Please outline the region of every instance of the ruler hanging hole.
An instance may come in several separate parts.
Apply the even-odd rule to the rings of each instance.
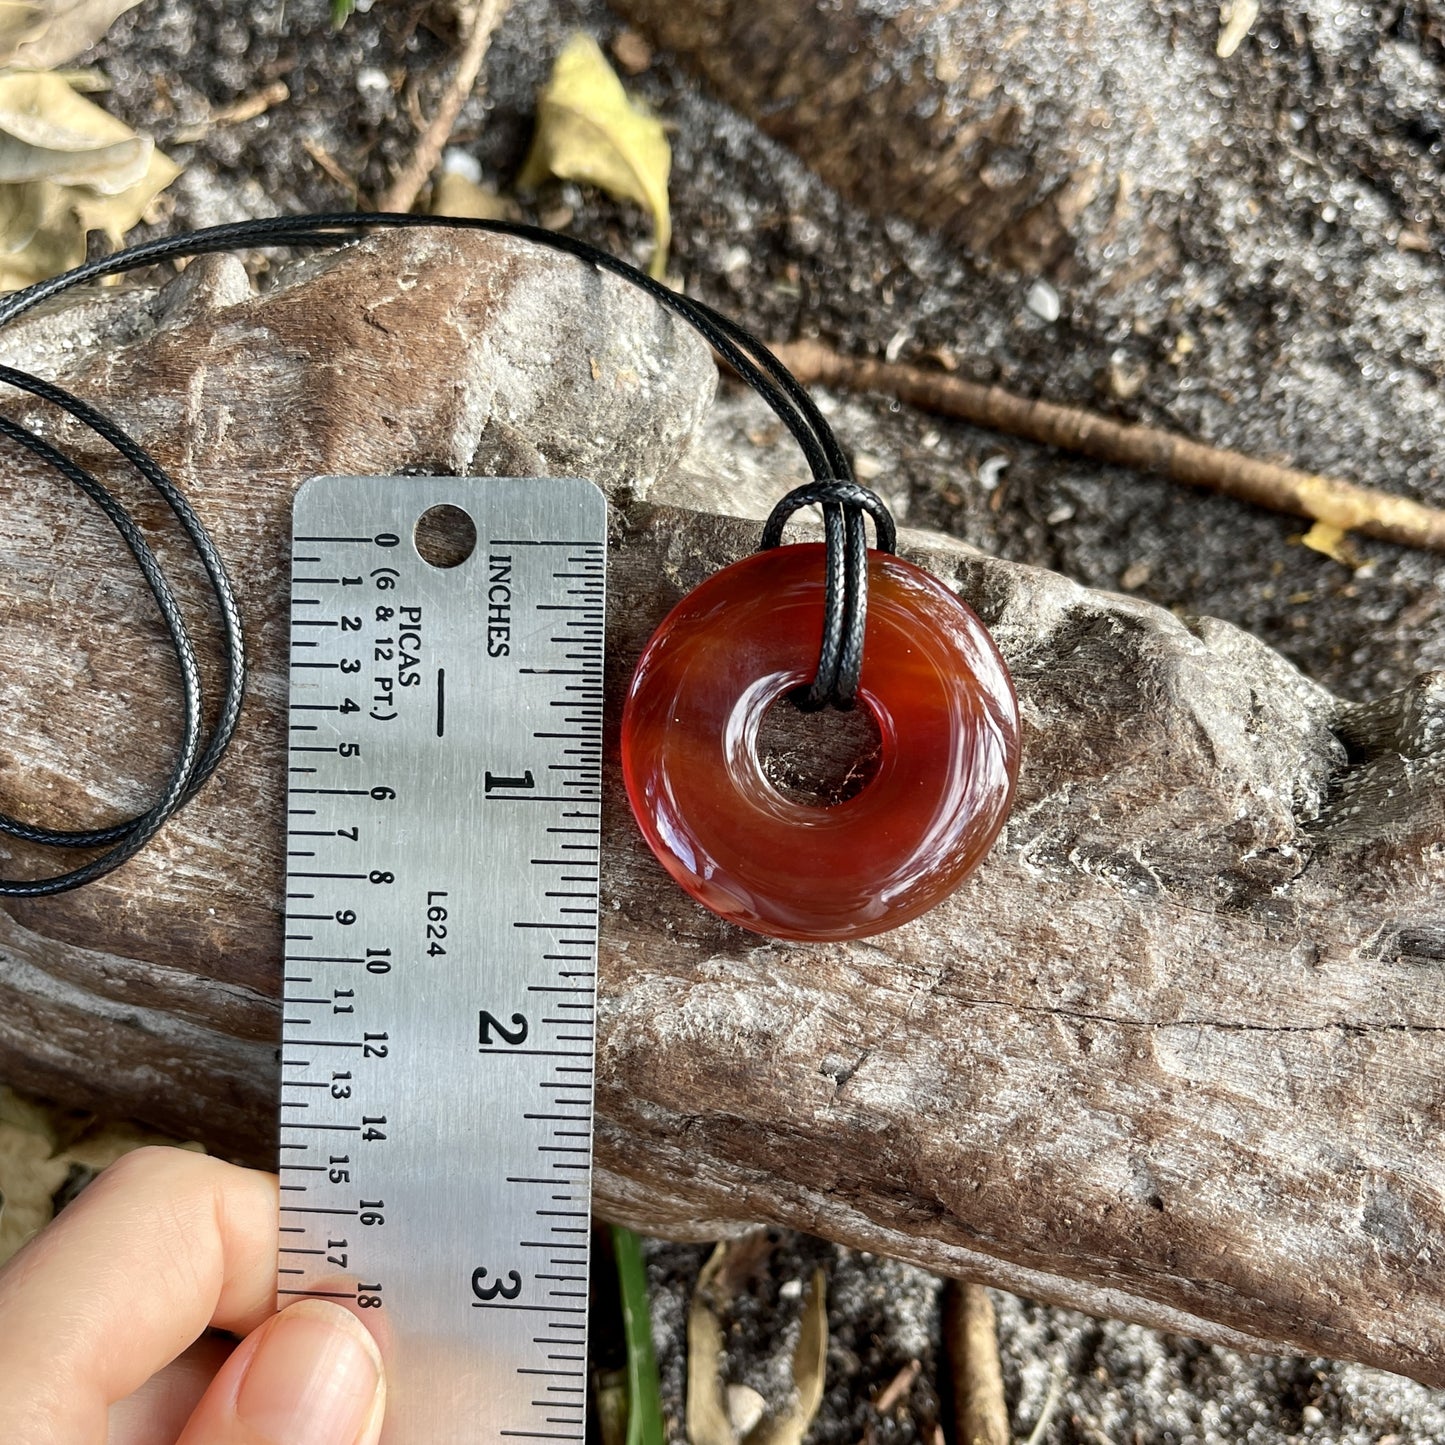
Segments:
[[[462,508],[449,504],[440,504],[429,509],[419,518],[414,531],[414,542],[419,555],[430,565],[439,569],[453,568],[464,562],[472,555],[477,543],[477,532],[473,520]]]

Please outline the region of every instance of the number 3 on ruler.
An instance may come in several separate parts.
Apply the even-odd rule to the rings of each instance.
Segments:
[[[473,1271],[472,1282],[472,1290],[478,1301],[489,1302],[500,1298],[506,1300],[515,1300],[521,1292],[522,1282],[520,1274],[515,1270],[509,1271],[506,1283],[500,1278],[488,1284],[482,1283],[489,1272],[486,1267],[479,1267]]]

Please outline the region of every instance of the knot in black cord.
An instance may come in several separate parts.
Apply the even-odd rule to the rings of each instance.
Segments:
[[[825,577],[824,624],[817,668],[811,685],[792,694],[795,704],[805,711],[815,711],[830,705],[841,710],[852,709],[862,665],[867,606],[867,563],[866,516],[874,518],[878,549],[891,554],[896,549],[896,527],[887,506],[877,494],[850,479],[821,479],[794,489],[777,504],[764,526],[759,551],[779,546],[786,521],[803,506],[820,505],[825,523]]]

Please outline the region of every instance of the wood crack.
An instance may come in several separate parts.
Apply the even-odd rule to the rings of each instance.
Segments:
[[[1194,1028],[1224,1031],[1272,1034],[1354,1033],[1361,1034],[1388,1032],[1429,1034],[1445,1032],[1445,1026],[1402,1022],[1336,1020],[1318,1024],[1272,1025],[1204,1018],[1185,1018],[1165,1020],[1132,1019],[1106,1014],[1073,1009],[1063,1006],[1029,1004],[1020,1002],[951,995],[949,1002],[971,1007],[994,1008],[1080,1022],[1100,1023],[1124,1029],[1159,1030]],[[856,1073],[861,1061],[851,1072]]]

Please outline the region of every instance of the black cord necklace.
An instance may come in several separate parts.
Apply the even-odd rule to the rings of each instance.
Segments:
[[[805,709],[852,708],[862,666],[868,587],[867,516],[874,520],[878,551],[892,554],[897,543],[893,519],[881,497],[854,481],[851,466],[830,426],[796,378],[746,329],[699,301],[680,295],[622,260],[575,238],[519,223],[384,213],[342,213],[232,223],[142,244],[85,264],[0,300],[0,328],[71,287],[166,261],[246,248],[337,246],[384,229],[441,228],[480,231],[515,237],[582,259],[639,287],[696,329],[736,374],[762,396],[787,427],[806,457],[814,481],[783,497],[763,527],[760,551],[778,547],[787,519],[802,506],[821,505],[825,521],[826,564],[823,636],[812,683],[794,700]],[[202,788],[220,762],[236,730],[247,675],[242,623],[226,567],[200,517],[155,459],[108,417],[59,386],[15,368],[0,366],[0,381],[59,408],[108,444],[160,494],[178,520],[203,567],[218,610],[224,655],[224,692],[216,724],[207,737],[201,677],[189,630],[163,570],[130,514],[99,480],[25,425],[0,415],[0,433],[74,484],[102,509],[129,547],[158,605],[180,666],[183,704],[182,740],[161,796],[144,812],[122,823],[84,831],[40,827],[0,812],[0,832],[28,843],[62,849],[102,849],[95,858],[57,876],[36,880],[0,879],[0,897],[31,898],[55,894],[93,882],[132,858]]]

